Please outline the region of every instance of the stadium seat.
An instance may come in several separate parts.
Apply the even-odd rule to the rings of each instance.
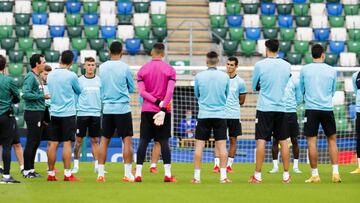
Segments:
[[[15,13],[29,13],[27,14],[31,13],[31,1],[28,1],[19,0],[15,1]]]
[[[301,64],[302,59],[302,55],[298,53],[288,53],[287,55],[287,59],[289,63],[293,65],[297,65]]]
[[[263,35],[265,39],[277,39],[278,35],[278,29],[276,28],[264,28],[263,31]]]
[[[10,63],[8,66],[8,70],[9,76],[13,77],[17,77],[22,76],[24,71],[24,67],[22,63]]]
[[[152,14],[166,14],[166,2],[164,1],[151,1],[150,7],[151,13]]]
[[[47,24],[47,14],[45,13],[33,13],[32,16],[32,23],[35,25],[43,25]]]
[[[337,65],[338,61],[338,55],[336,54],[330,53],[326,53],[325,63],[331,66],[333,66]]]
[[[34,12],[41,13],[45,13],[47,10],[47,3],[43,1],[32,1],[32,11]]]
[[[290,15],[292,11],[292,8],[293,4],[277,4],[277,9],[278,15]]]
[[[325,50],[327,50],[328,45],[328,41],[313,41],[313,44],[317,44],[321,45],[324,49]]]
[[[12,63],[22,63],[24,58],[24,53],[23,51],[15,50],[9,50],[8,53],[9,61]]]
[[[73,38],[78,38],[82,36],[82,28],[79,26],[67,26],[67,31],[68,37]]]
[[[342,52],[344,53],[340,53],[340,62],[339,60],[340,66],[344,66],[353,67],[357,65],[356,58],[356,54],[354,53],[348,53]]]
[[[291,28],[281,28],[280,31],[280,39],[283,40],[294,40],[295,36],[295,29]]]
[[[36,38],[47,38],[48,34],[48,26],[46,25],[33,25],[32,34],[34,35],[31,37]]]
[[[345,98],[343,90],[342,92],[341,90],[343,96],[339,99],[339,94],[337,94],[341,91],[337,91],[336,92],[334,96],[333,101],[336,100],[340,100],[340,102],[338,101],[332,102],[335,103],[334,106],[333,110],[335,119],[342,118],[346,117],[347,113],[346,112],[346,106],[344,104],[344,100]],[[338,104],[341,103],[343,104]]]
[[[26,59],[28,63],[32,55],[37,54],[42,54],[42,51],[40,50],[35,50],[34,49],[26,51]],[[30,68],[31,70],[31,67]],[[29,71],[29,68],[28,69]]]
[[[66,5],[66,9],[67,13],[80,13],[81,7],[81,3],[79,2],[67,2]]]
[[[73,38],[71,41],[71,43],[72,49],[77,50],[79,53],[81,50],[85,50],[87,46],[87,40],[83,38]]]
[[[290,52],[291,48],[291,41],[280,41],[279,46],[279,51],[284,52],[282,53],[286,53]]]
[[[66,14],[66,22],[67,26],[76,26],[80,25],[81,21],[81,17],[80,14]]]
[[[252,40],[243,40],[240,42],[241,52],[241,53],[248,57],[252,56],[255,53],[256,49],[256,41]]]
[[[15,14],[15,21],[17,25],[28,25],[30,22],[30,14]]]
[[[50,49],[52,44],[52,42],[51,38],[38,38],[40,39],[35,39],[36,46],[38,50],[45,51]]]
[[[307,16],[309,12],[309,4],[294,4],[294,15],[297,16]]]
[[[98,53],[100,50],[104,50],[105,44],[105,43],[104,39],[90,39],[89,42],[90,47],[92,50],[96,50]]]
[[[131,19],[132,21],[132,15],[117,15],[118,21],[120,26],[121,25],[130,25],[132,24]]]
[[[310,6],[310,15],[313,16],[327,16],[325,15],[326,13],[326,4],[320,3],[311,3]]]
[[[229,28],[229,32],[230,40],[235,41],[239,41],[243,39],[243,37],[244,29],[241,27],[237,28],[233,27],[231,28]]]
[[[344,12],[345,16],[350,15],[358,15],[359,13],[359,4],[355,4],[351,5],[344,5]]]
[[[256,14],[258,13],[258,9],[259,5],[254,3],[250,3],[248,4],[243,4],[243,10],[244,14]]]
[[[247,40],[259,40],[261,36],[261,28],[245,28],[245,35]]]
[[[324,15],[322,16],[314,16],[310,17],[313,19],[312,22],[312,26],[314,29],[321,28],[328,28],[329,26],[328,17]],[[314,20],[315,18],[317,20]]]
[[[231,56],[235,55],[236,52],[238,48],[239,43],[237,42],[239,41],[225,40],[224,39],[223,45],[223,49],[226,55]]]
[[[53,37],[64,37],[65,31],[65,27],[63,26],[50,26],[50,36]]]
[[[334,3],[329,3],[328,2],[327,7],[328,16],[341,16],[342,14],[343,8],[342,4]]]
[[[12,37],[13,31],[13,27],[11,26],[0,26],[0,39],[7,38],[8,38]]]
[[[349,29],[347,30],[348,32],[348,36],[350,40],[359,41],[360,41],[360,29]]]
[[[65,3],[63,2],[49,2],[49,11],[52,12],[62,12],[64,11]]]
[[[264,57],[266,57],[266,48],[265,44],[266,40],[262,39],[261,39],[257,41],[257,52],[259,53]]]
[[[360,29],[360,15],[355,15],[357,16],[346,16],[346,28],[349,29]]]
[[[264,28],[272,28],[276,27],[276,17],[274,16],[267,16],[263,15],[265,16],[261,16],[261,21],[263,29]]]
[[[219,36],[221,39],[225,39],[227,34],[227,28],[212,28],[212,39],[215,43],[219,43],[220,41]]]
[[[349,104],[348,110],[349,114],[349,118],[351,119],[355,119],[356,117],[356,112],[357,114],[356,109],[356,105],[355,104],[351,104],[350,106]]]
[[[50,13],[49,16],[49,23],[47,23],[51,26],[64,26],[65,24],[65,14],[61,13]]]
[[[229,27],[240,27],[242,23],[242,16],[238,15],[228,15],[227,18],[227,22]]]
[[[131,55],[136,55],[140,50],[141,44],[141,40],[137,38],[131,38],[133,39],[128,39],[125,41],[125,45],[127,52]]]
[[[304,57],[304,63],[306,64],[313,63],[313,61],[312,54],[310,53],[306,53]]]
[[[225,15],[225,7],[223,2],[210,2],[209,5],[209,15]]]
[[[0,50],[0,55],[4,56],[5,58],[7,56],[6,51],[7,50],[1,49]]]
[[[342,28],[331,28],[330,36],[330,40],[335,41],[346,41],[347,39],[347,33],[346,28],[340,27]]]
[[[210,24],[212,28],[215,28],[224,27],[225,23],[225,16],[221,15],[213,15],[211,16],[210,17]]]
[[[4,2],[0,2],[0,12],[12,12],[13,10],[13,2],[9,2],[5,1]]]
[[[342,52],[344,52],[345,48],[345,44],[344,42],[336,41],[330,41],[329,46],[330,44],[330,51],[331,53],[340,54]]]
[[[99,54],[99,58],[100,62],[103,62],[101,63],[105,62],[110,59],[110,55],[108,51],[100,51]]]
[[[226,11],[227,15],[239,15],[241,10],[241,6],[239,2],[231,3],[226,2]]]
[[[116,36],[116,27],[114,26],[102,26],[101,29],[101,34],[102,38],[107,39],[111,38],[115,38]]]
[[[87,39],[91,39],[98,38],[99,36],[99,26],[94,25],[92,26],[84,26],[84,30],[85,36]]]
[[[103,26],[115,26],[117,25],[116,20],[116,15],[114,14],[101,14],[100,19],[100,25]]]
[[[260,19],[259,15],[251,15],[247,14],[243,16],[244,20],[243,27],[248,28],[248,27],[253,28],[253,27],[256,28],[260,27]]]
[[[1,44],[1,48],[6,50],[7,51],[11,50],[15,48],[16,40],[15,38],[4,38],[6,39],[1,39],[0,44]]]
[[[166,15],[160,14],[152,14],[151,17],[151,25],[157,27],[166,27],[167,25],[167,20]],[[225,23],[224,21],[223,25]],[[225,17],[224,20],[225,22]]]
[[[329,22],[331,27],[344,27],[345,23],[345,18],[342,16],[330,16],[329,18]]]
[[[18,76],[20,77],[13,77],[13,81],[14,80],[16,85],[18,88],[22,88],[24,80],[24,77],[22,76]],[[17,117],[16,116],[17,124],[19,127],[22,123],[22,128],[24,125],[24,120],[22,116],[21,115],[21,119],[19,119],[20,117],[19,115],[19,118]]]
[[[358,3],[358,1],[356,0],[342,0],[342,3],[345,5],[352,5]]]
[[[144,39],[143,42],[144,51],[148,54],[150,54],[153,47],[156,42],[157,44],[157,40],[155,39]]]
[[[117,2],[117,10],[118,14],[128,15],[132,13],[132,3],[131,1],[127,2],[119,2],[121,1]]]
[[[261,6],[261,14],[264,15],[275,15],[275,13],[276,7],[274,3],[262,3]]]
[[[159,40],[157,41],[163,41],[163,40],[167,35],[167,28],[165,27],[153,27],[152,32],[153,30],[153,37],[157,39]]]
[[[279,15],[278,18],[278,24],[280,28],[291,28],[293,25],[293,17],[290,15]]]
[[[151,29],[150,27],[142,26],[140,27],[135,27],[135,34],[136,38],[144,39],[148,39],[150,35],[150,31]]]
[[[337,132],[340,131],[347,131],[348,129],[348,122],[346,118],[338,118],[340,119],[335,119],[336,123],[336,128]]]
[[[16,26],[15,31],[16,37],[29,37],[30,33],[30,27],[28,26],[24,26],[18,25],[20,26]]]
[[[311,18],[310,16],[296,16],[295,18],[296,26],[299,27],[308,27],[310,26]]]
[[[126,41],[125,40],[130,38],[134,38],[134,27],[131,25],[119,25],[117,29],[118,30],[117,34],[117,38],[121,39],[122,41]],[[123,32],[123,30],[126,30],[126,32]]]
[[[135,13],[133,17],[133,22],[134,20],[133,24],[135,27],[138,26],[150,26],[150,18],[148,13]]]
[[[45,52],[45,60],[48,62],[59,62],[60,54],[60,52],[59,51],[49,50]]]
[[[99,18],[97,14],[90,13],[92,14],[84,14],[83,17],[84,25],[97,25],[98,23]]]
[[[84,13],[97,13],[98,11],[98,3],[96,2],[84,2],[83,5],[83,9]]]
[[[101,1],[99,2],[100,4],[100,14],[105,13],[111,14],[115,14],[116,12],[116,2],[112,1]]]
[[[147,2],[134,2],[134,9],[136,13],[148,13],[149,11],[150,4]]]
[[[347,52],[352,52],[358,54],[360,53],[360,42],[356,41],[347,41]]]
[[[73,63],[69,70],[75,73],[76,74],[78,74],[79,70],[78,64],[74,63],[74,65]],[[86,74],[84,73],[86,72],[82,73],[82,74]],[[95,71],[96,73],[96,70]]]
[[[32,38],[19,38],[18,41],[19,50],[24,51],[25,51],[25,52],[33,49],[33,43],[34,43]]]
[[[294,49],[296,53],[301,53],[299,54],[305,55],[309,50],[309,42],[307,41],[301,41],[297,40],[295,41],[294,42]]]
[[[70,46],[70,42],[69,38],[65,37],[57,37],[53,38],[53,48],[55,51],[59,51],[61,53],[66,50],[69,50]]]
[[[316,40],[319,41],[327,41],[329,39],[330,35],[330,29],[326,28],[317,28],[319,29],[314,29],[314,35]]]
[[[13,13],[11,12],[3,12],[2,14],[1,12],[0,25],[13,25],[13,21],[14,21],[13,17]]]
[[[307,27],[300,27],[296,29],[296,38],[297,40],[308,41],[312,41],[313,39],[313,30],[311,28]]]

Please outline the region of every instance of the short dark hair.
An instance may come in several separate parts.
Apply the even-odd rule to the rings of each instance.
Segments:
[[[235,66],[239,65],[238,64],[238,60],[237,57],[231,56],[233,57],[229,57],[228,60],[229,61],[234,61],[235,62]]]
[[[0,55],[0,71],[4,70],[6,66],[6,58],[2,55]]]
[[[214,59],[219,57],[220,56],[216,53],[218,52],[212,51],[211,51],[207,53],[206,57],[209,59]]]
[[[156,42],[153,46],[153,50],[158,54],[162,54],[164,52],[165,48],[164,44],[159,42],[157,44]]]
[[[265,44],[266,47],[269,51],[274,52],[278,52],[279,48],[279,41],[276,39],[270,39],[266,41]]]
[[[44,71],[48,72],[52,71],[52,67],[48,65],[45,65]]]
[[[42,58],[45,56],[41,54],[33,54],[30,58],[30,65],[32,69],[36,67],[38,63],[39,65],[41,62],[41,58]]]
[[[92,57],[85,57],[84,62],[95,62],[95,59]]]
[[[65,50],[67,51],[63,51],[61,55],[61,59],[60,60],[61,64],[69,65],[72,64],[74,57],[74,55],[72,51],[70,50]]]
[[[312,56],[314,59],[317,59],[321,57],[321,56],[325,51],[323,47],[321,46],[323,45],[318,44],[314,44],[316,45],[313,45],[311,50]]]
[[[118,41],[113,41],[110,46],[110,53],[116,55],[118,55],[122,53],[122,43]]]

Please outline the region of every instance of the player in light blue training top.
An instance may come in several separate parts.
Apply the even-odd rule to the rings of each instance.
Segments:
[[[358,164],[357,168],[353,171],[350,173],[355,174],[360,174],[360,89],[360,71],[358,71],[354,73],[352,77],[352,81],[355,95],[356,95],[356,131],[357,143],[356,150],[358,159],[357,160]]]

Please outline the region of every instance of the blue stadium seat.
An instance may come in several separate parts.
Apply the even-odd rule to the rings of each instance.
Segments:
[[[295,4],[300,4],[305,3],[308,1],[306,0],[293,0],[294,5]]]
[[[345,48],[345,42],[339,41],[330,41],[329,45],[330,47],[330,52],[334,53],[335,54],[341,54],[339,53],[344,52]]]
[[[83,15],[84,25],[97,25],[98,23],[99,18],[97,14],[85,14]]]
[[[261,3],[261,14],[264,15],[275,15],[276,5],[273,3]]]
[[[329,39],[330,33],[330,29],[328,28],[316,28],[318,29],[314,29],[314,34],[316,41],[327,41]]]
[[[242,23],[243,19],[244,18],[240,15],[228,15],[227,18],[227,22],[229,27],[240,27]]]
[[[135,55],[139,52],[141,45],[141,40],[138,38],[134,38],[130,39],[126,39],[125,44],[127,52],[131,55]]]
[[[277,59],[278,58],[284,59],[285,57],[285,53],[280,51],[279,51],[277,55]]]
[[[114,26],[102,26],[101,29],[101,34],[102,38],[107,39],[112,39],[116,37],[116,27]]]
[[[43,25],[47,24],[47,18],[48,20],[47,13],[33,13],[32,16],[32,23],[38,25]]]
[[[246,32],[245,30],[246,35],[246,39],[251,40],[259,40],[261,36],[261,28],[246,28]]]
[[[72,51],[74,55],[74,57],[73,62],[76,63],[77,63],[78,59],[78,56],[79,54],[77,50],[72,50]]]
[[[278,18],[278,24],[280,28],[289,28],[293,27],[293,16],[291,15],[279,15]]]
[[[53,37],[64,37],[65,30],[65,26],[50,26],[50,36]]]
[[[329,3],[328,2],[327,7],[328,16],[341,16],[342,14],[343,9],[343,5],[339,3]]]
[[[351,119],[355,119],[356,117],[356,105],[355,104],[351,104],[350,106],[349,104],[349,110],[348,108],[349,112],[349,118]]]
[[[67,1],[66,6],[67,13],[80,13],[81,7],[81,3],[79,2],[68,2]]]
[[[132,5],[131,1],[129,2],[120,2],[120,0],[117,4],[118,15],[119,14],[124,15],[128,15],[132,13]]]

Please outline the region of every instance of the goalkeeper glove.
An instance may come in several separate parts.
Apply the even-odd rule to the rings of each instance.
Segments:
[[[161,111],[157,113],[153,116],[154,122],[154,123],[156,126],[160,126],[164,124],[165,115],[166,115],[165,111],[161,110],[163,111]]]

